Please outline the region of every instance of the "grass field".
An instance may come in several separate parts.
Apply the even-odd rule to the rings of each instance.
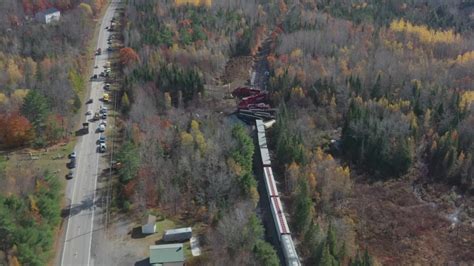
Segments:
[[[35,178],[42,175],[46,170],[58,176],[59,179],[63,185],[66,183],[65,176],[68,172],[66,165],[69,160],[67,155],[72,152],[74,148],[75,142],[71,140],[67,143],[60,144],[44,149],[37,150],[29,149],[8,153],[7,157],[4,180],[0,180],[0,194],[5,195],[18,194],[24,194],[29,192],[34,188]]]

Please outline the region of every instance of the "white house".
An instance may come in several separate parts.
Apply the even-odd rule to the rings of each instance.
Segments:
[[[152,234],[156,232],[156,216],[150,215],[149,214],[147,218],[146,216],[142,226],[142,233],[145,234]]]
[[[39,12],[35,15],[36,20],[40,22],[48,24],[54,21],[59,21],[60,17],[60,12],[58,9],[54,8],[49,8],[49,9]]]

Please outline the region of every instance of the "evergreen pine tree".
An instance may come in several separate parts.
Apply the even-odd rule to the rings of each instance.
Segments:
[[[331,255],[336,256],[338,255],[338,250],[337,245],[338,247],[336,233],[334,228],[332,224],[330,224],[328,229],[327,236],[327,245],[331,254]]]
[[[325,245],[323,248],[323,250],[321,258],[319,265],[322,266],[331,266],[336,265],[334,257],[331,254],[330,249],[328,245]]]
[[[295,229],[299,234],[303,234],[307,229],[311,221],[312,212],[311,211],[311,200],[309,194],[309,190],[308,186],[307,181],[302,178],[300,178],[298,186],[298,191],[296,196],[295,205]]]

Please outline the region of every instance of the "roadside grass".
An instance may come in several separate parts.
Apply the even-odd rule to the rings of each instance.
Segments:
[[[29,189],[34,187],[35,177],[42,174],[46,171],[49,171],[57,176],[63,186],[66,184],[65,176],[68,172],[66,165],[69,161],[68,156],[74,149],[75,141],[72,140],[66,143],[63,143],[52,146],[45,149],[36,150],[32,149],[25,149],[13,152],[8,154],[8,159],[6,162],[6,180],[3,180],[4,184],[0,189],[0,193],[5,194],[20,194],[28,191]]]

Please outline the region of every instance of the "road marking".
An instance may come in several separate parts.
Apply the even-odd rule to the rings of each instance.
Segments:
[[[70,221],[72,216],[71,209],[74,203],[77,181],[80,172],[79,170],[74,174],[76,175],[72,189],[73,189],[69,209],[69,215],[67,221],[65,236],[64,245],[61,258],[61,265],[64,265],[64,259],[67,248],[68,236]],[[93,227],[95,211],[95,208],[93,208],[91,220],[90,237],[89,248],[88,261],[87,265],[90,265],[91,258],[92,240]],[[94,183],[94,192],[92,202],[92,206],[94,206],[95,202],[97,184],[99,165],[99,156],[96,152],[96,164],[97,164]],[[92,99],[95,93],[96,98],[99,98],[97,92],[93,93],[97,84],[95,82],[91,84],[90,95]],[[105,21],[107,14],[114,13],[116,9],[111,9],[109,10],[114,2],[112,2],[105,13],[102,21]],[[81,138],[80,149],[82,151],[84,151],[84,142],[86,142],[87,136]],[[99,32],[98,42],[99,46],[101,44],[100,31],[104,31],[101,28]],[[99,58],[95,56],[94,65],[97,65]],[[75,250],[74,257],[77,257],[79,251]],[[91,106],[97,105],[97,101],[96,102]],[[95,68],[92,73],[95,74]],[[78,231],[80,231],[80,227],[79,225]],[[79,163],[80,157],[77,162]],[[85,169],[82,166],[81,169]]]
[[[73,189],[71,200],[69,208],[69,213],[67,221],[67,225],[66,230],[64,244],[63,250],[61,258],[61,265],[64,265],[64,255],[65,253],[68,240],[67,241],[68,234],[69,224],[71,217],[71,209],[73,205],[75,193],[75,188],[77,181],[79,173],[79,171],[76,171],[75,174],[77,176],[73,177],[75,179],[74,182],[72,189]],[[83,150],[84,140],[84,138],[81,139],[81,145],[80,143],[81,150]],[[81,160],[81,156],[80,155],[78,159],[78,163],[79,165],[79,160]]]
[[[98,177],[99,163],[100,158],[99,153],[96,152],[96,160],[95,160],[97,165],[96,168],[96,172],[94,176],[94,190],[92,202],[92,205],[94,208],[92,208],[91,224],[90,229],[90,238],[88,256],[88,260],[87,265],[89,266],[91,261],[92,243],[93,229],[95,212],[95,201]],[[115,9],[108,9],[111,8],[114,2],[112,2],[109,6],[103,18],[102,23],[108,18],[108,14],[110,17],[110,12],[114,13]],[[98,42],[99,46],[101,44],[101,40],[100,31],[99,32]],[[98,65],[98,59],[96,56],[95,65]],[[108,56],[104,56],[104,60],[108,60]],[[91,91],[93,88],[95,87],[91,87]],[[102,84],[103,82],[99,83]],[[103,31],[103,29],[100,30]]]
[[[89,250],[88,257],[88,261],[87,265],[90,265],[91,255],[92,246],[92,242],[93,226],[94,222],[95,208],[93,208],[92,213],[91,221],[90,234]],[[92,206],[95,206],[95,201],[97,182],[98,177],[99,161],[100,158],[97,154],[97,161],[96,159],[97,164],[96,171],[94,179],[94,192],[92,202]]]

